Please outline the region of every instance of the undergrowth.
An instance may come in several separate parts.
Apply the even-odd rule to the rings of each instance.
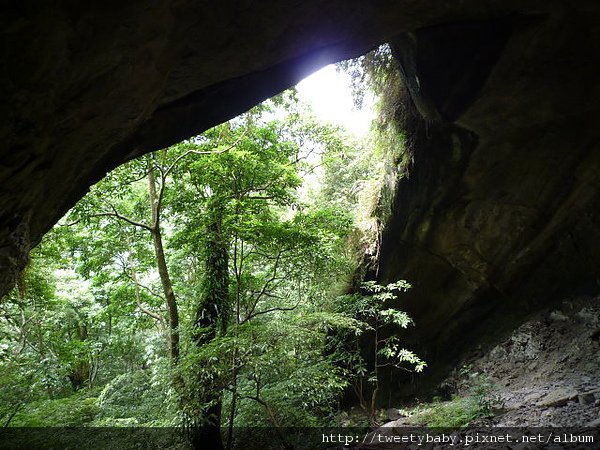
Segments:
[[[27,404],[18,410],[10,422],[10,426],[23,427],[49,427],[47,426],[59,427],[80,426],[92,422],[101,409],[97,404],[97,397],[99,393],[99,389],[82,389],[82,390],[64,398],[38,400]]]
[[[168,391],[161,389],[145,371],[137,371],[119,376],[102,387],[85,388],[65,397],[50,399],[46,398],[23,404],[18,408],[9,421],[4,418],[4,426],[19,427],[70,427],[93,426],[112,427],[151,426],[170,426],[174,424],[176,415],[174,402]]]
[[[504,407],[504,402],[499,396],[493,393],[494,385],[488,375],[477,373],[472,373],[469,368],[464,368],[460,371],[466,376],[462,388],[466,390],[466,395],[462,396],[454,395],[450,401],[443,401],[439,398],[434,398],[433,403],[421,404],[405,412],[411,425],[435,428],[444,428],[457,429],[466,427],[476,421],[488,419],[492,417]]]

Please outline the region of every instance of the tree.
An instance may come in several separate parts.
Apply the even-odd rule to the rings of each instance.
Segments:
[[[356,374],[353,387],[361,406],[367,413],[372,424],[377,425],[376,415],[377,411],[376,404],[380,381],[379,374],[382,367],[391,367],[401,370],[420,372],[426,367],[426,363],[411,351],[401,346],[399,339],[396,335],[399,329],[407,328],[413,321],[405,312],[392,308],[386,307],[386,303],[397,299],[399,293],[404,292],[410,288],[410,284],[403,280],[385,285],[380,285],[373,281],[364,282],[361,286],[363,293],[342,296],[340,304],[345,311],[360,320],[369,324],[370,333],[369,346],[371,353],[369,362],[360,356],[360,345],[358,340],[343,334],[336,343],[342,346],[348,345],[355,348],[346,353],[338,349],[338,353],[342,356],[341,361],[351,372]],[[370,397],[366,400],[365,381],[370,385]]]
[[[180,144],[135,161],[109,174],[73,211],[67,221],[73,252],[81,255],[80,272],[96,281],[98,290],[105,297],[110,324],[125,304],[149,318],[157,329],[167,331],[173,383],[179,393],[180,405],[188,423],[196,433],[213,433],[210,439],[218,446],[223,394],[229,391],[228,422],[233,427],[241,394],[236,391],[239,375],[244,381],[249,376],[242,349],[235,350],[230,358],[228,372],[220,371],[213,360],[199,361],[196,355],[206,354],[212,343],[230,336],[228,328],[241,329],[260,324],[281,313],[292,313],[303,305],[328,296],[318,289],[329,289],[333,278],[342,278],[348,271],[345,259],[336,255],[343,247],[343,240],[351,225],[351,217],[338,209],[302,206],[297,193],[302,183],[299,173],[311,171],[318,163],[310,160],[312,155],[337,151],[342,143],[332,128],[303,123],[295,113],[286,122],[264,120],[260,109]],[[91,235],[101,240],[103,245],[91,245]],[[326,270],[333,270],[333,277],[322,276]],[[266,413],[279,409],[269,404]],[[201,434],[196,439],[207,439],[207,434]]]
[[[102,219],[117,220],[126,225],[149,233],[153,244],[153,263],[159,276],[163,296],[168,312],[168,346],[172,364],[177,365],[180,355],[180,341],[178,304],[167,262],[163,237],[162,225],[163,199],[169,174],[173,167],[163,164],[153,155],[148,155],[119,170],[115,171],[105,180],[98,184],[82,203],[77,206],[72,215],[75,220],[74,224],[83,219],[88,223],[92,220],[100,220],[97,226],[102,226]],[[112,248],[120,253],[124,271],[134,284],[136,300],[141,311],[163,324],[164,317],[144,306],[141,301],[140,289],[144,288],[152,292],[150,288],[139,283],[137,272],[132,258],[133,248],[132,230],[117,225],[116,230],[120,235],[117,242],[126,242],[126,248]],[[139,183],[144,177],[147,181],[147,192],[140,191]],[[173,382],[177,388],[181,388],[181,381],[176,375]],[[142,207],[143,196],[147,198],[148,208]],[[124,213],[123,209],[130,211]],[[133,171],[134,177],[130,177]]]
[[[200,349],[219,337],[224,337],[230,324],[240,325],[262,315],[292,307],[288,306],[263,307],[278,296],[275,292],[292,268],[292,262],[314,239],[306,233],[301,233],[294,221],[281,219],[295,202],[294,190],[302,183],[297,175],[300,150],[296,142],[286,139],[286,125],[278,121],[264,122],[251,113],[242,121],[217,127],[199,138],[188,141],[173,149],[182,158],[189,156],[188,162],[178,173],[177,196],[172,203],[180,226],[176,234],[179,244],[188,246],[194,253],[203,255],[203,276],[200,300],[195,311],[195,320],[191,334],[196,347]],[[220,422],[223,386],[220,377],[204,374],[202,378],[188,386],[191,400],[187,407],[193,411],[203,410],[202,424],[205,432],[217,435]],[[235,416],[235,403],[237,399],[235,395],[230,412],[230,424]],[[195,200],[198,214],[190,214],[190,204]],[[236,383],[237,369],[233,368],[233,383]],[[207,435],[203,434],[200,439],[207,440]]]

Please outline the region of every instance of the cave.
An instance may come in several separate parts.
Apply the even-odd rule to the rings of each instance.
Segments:
[[[413,110],[410,176],[397,185],[393,214],[382,238],[380,261],[375,276],[383,281],[408,278],[414,286],[402,304],[418,325],[413,344],[426,358],[435,360],[430,379],[434,384],[460,356],[518,326],[528,316],[570,295],[597,293],[600,287],[600,163],[597,74],[600,8],[597,2],[492,1],[484,2],[389,1],[220,2],[209,4],[187,0],[151,2],[46,2],[34,0],[2,5],[2,148],[0,152],[0,294],[12,288],[32,249],[59,218],[111,169],[140,155],[171,145],[231,118],[295,83],[326,64],[361,55],[383,43],[389,43],[400,64]]]

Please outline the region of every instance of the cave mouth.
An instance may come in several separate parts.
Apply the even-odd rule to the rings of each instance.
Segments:
[[[16,287],[5,299],[3,322],[9,329],[5,351],[12,369],[7,378],[12,389],[4,423],[13,426],[57,426],[65,421],[96,426],[173,424],[181,414],[186,420],[219,419],[224,428],[237,419],[241,428],[268,424],[275,427],[297,425],[272,415],[274,408],[285,418],[288,396],[295,392],[294,408],[306,408],[306,424],[327,418],[322,411],[334,412],[335,401],[349,386],[350,368],[341,368],[346,354],[353,355],[353,368],[363,356],[349,347],[384,305],[377,290],[363,289],[365,300],[373,302],[374,312],[361,304],[363,297],[353,293],[367,268],[375,261],[383,217],[378,211],[388,209],[403,155],[402,139],[390,107],[374,138],[360,121],[373,119],[374,95],[361,95],[362,110],[351,112],[357,102],[351,90],[366,86],[363,59],[341,65],[353,74],[329,66],[297,86],[274,97],[239,116],[170,147],[134,158],[106,175],[56,225],[33,252],[31,262]],[[16,397],[26,378],[36,386],[23,404]],[[292,383],[315,392],[314,407],[307,406],[303,393],[288,385]],[[30,411],[38,403],[43,411],[56,407],[58,411],[44,420]],[[72,418],[68,409],[81,402],[90,408]],[[389,299],[407,288],[407,284],[389,288]],[[387,46],[379,51],[389,65],[392,56]],[[273,372],[272,358],[279,358],[280,371]],[[27,325],[35,318],[43,316],[34,330]],[[146,398],[136,396],[142,386],[149,392]],[[421,364],[416,355],[404,363]],[[210,431],[197,428],[204,440]],[[20,373],[20,362],[31,372]],[[311,100],[316,114],[307,110]],[[400,148],[387,149],[388,142]]]
[[[273,39],[267,27],[234,25],[247,44],[223,35],[223,47],[241,50],[218,52],[203,47],[204,37],[190,32],[182,47],[179,34],[159,27],[130,34],[130,26],[119,27],[112,40],[99,33],[80,33],[109,18],[106,11],[88,15],[78,26],[66,26],[60,21],[76,21],[78,14],[46,15],[47,11],[11,12],[11,17],[26,17],[8,28],[7,57],[11,69],[0,74],[17,93],[7,101],[6,142],[11,155],[3,155],[2,169],[11,183],[0,195],[2,209],[0,259],[2,288],[11,286],[31,247],[107,171],[128,160],[143,180],[155,166],[155,201],[146,201],[151,220],[143,223],[134,218],[143,208],[101,210],[100,214],[120,215],[152,237],[146,249],[124,251],[123,263],[160,251],[157,203],[162,196],[183,216],[194,209],[184,207],[188,192],[183,185],[172,194],[159,187],[175,171],[165,155],[133,159],[212,128],[298,81],[315,67],[363,53],[385,39],[399,64],[403,100],[391,105],[391,125],[398,125],[406,152],[394,157],[375,212],[386,220],[371,223],[375,245],[362,248],[377,261],[353,280],[374,279],[383,286],[402,278],[413,284],[397,303],[418,324],[406,334],[406,345],[429,363],[426,378],[388,380],[381,390],[381,405],[396,406],[397,399],[431,391],[454,367],[467,378],[487,370],[501,382],[517,378],[504,386],[504,394],[521,410],[534,398],[538,422],[531,417],[504,417],[504,425],[598,424],[590,418],[597,403],[598,374],[583,359],[596,361],[599,254],[598,161],[596,57],[598,6],[584,1],[570,9],[529,4],[485,9],[453,6],[426,14],[370,9],[345,17],[339,26],[301,27],[306,8],[293,21],[294,39]],[[196,219],[204,231],[181,243],[196,250],[215,282],[197,290],[217,307],[198,310],[180,309],[202,333],[187,333],[148,306],[153,293],[129,270],[131,308],[171,330],[164,354],[176,361],[178,342],[209,342],[222,328],[217,301],[232,274],[223,269],[226,252],[219,234],[227,224],[228,204],[217,200],[196,205],[211,213]],[[87,349],[91,330],[71,309],[53,317],[55,323],[71,325],[53,344],[68,340],[69,345],[59,348],[71,358],[60,374],[80,396],[72,401],[89,406],[80,416],[95,417],[94,403],[80,387],[98,367],[80,363]],[[48,282],[26,285],[29,269],[14,292],[16,353],[34,351],[24,334],[36,322],[18,314],[24,298],[35,298],[35,306],[49,290]],[[87,258],[85,272],[97,277],[99,265],[112,245],[132,245],[127,238],[91,244],[68,226],[64,242],[82,242],[75,255]],[[153,385],[142,374],[138,380],[121,380],[101,395],[125,424],[130,417],[119,400],[124,385]],[[573,337],[584,350],[585,359],[568,350],[560,354],[542,351],[544,339],[559,344],[572,330],[583,332]],[[131,313],[102,293],[111,313],[102,317],[108,330],[128,324],[115,318]],[[331,216],[307,218],[295,231],[307,233],[322,223],[344,224]],[[121,14],[136,24],[156,12],[132,6]],[[357,169],[343,151],[333,182],[345,182],[345,170]],[[277,359],[259,361],[279,370],[286,368],[286,357],[299,354],[300,343]],[[453,379],[437,393],[444,400],[460,389],[461,379]],[[233,126],[214,137],[243,141],[248,137]],[[152,196],[150,180],[146,179],[126,194]],[[112,173],[103,183],[112,196],[123,186]],[[273,224],[259,235],[274,242],[284,233]],[[181,267],[186,294],[199,281]],[[201,138],[186,144],[200,146],[185,157],[210,151]],[[494,358],[504,358],[516,367],[494,371]],[[36,39],[41,30],[55,30],[58,41]],[[25,374],[10,398],[24,399]],[[214,185],[197,184],[206,199],[218,191]],[[295,203],[285,220],[308,213]],[[40,385],[51,398],[54,379],[50,376]],[[18,420],[19,401],[11,406],[7,421]],[[262,130],[262,143],[275,142],[273,130]],[[229,165],[230,145],[215,146]],[[135,40],[153,33],[158,40],[137,45]],[[151,291],[164,288],[160,275],[159,267]],[[280,166],[253,161],[265,173]],[[295,314],[295,303],[271,312]],[[175,316],[168,288],[164,295],[171,317]],[[146,367],[149,363],[133,355],[130,364]],[[332,374],[313,361],[314,374]],[[250,143],[239,159],[256,155]],[[279,256],[256,265],[266,271]],[[488,396],[486,407],[490,411],[500,404]],[[179,256],[169,256],[162,244],[167,267]],[[95,228],[118,232],[104,221]],[[24,77],[15,76],[24,65],[31,68]],[[210,243],[213,252],[201,252],[201,243]],[[263,310],[249,310],[251,318],[263,316]],[[438,413],[447,417],[457,410],[441,409]],[[163,16],[182,19],[174,9]],[[207,401],[217,415],[218,400]],[[309,347],[310,340],[304,336],[296,341]],[[213,70],[199,70],[210,60]],[[569,423],[562,412],[574,412]],[[218,255],[209,264],[205,254]],[[207,163],[201,158],[190,166]],[[480,389],[488,382],[479,377]],[[165,236],[176,229],[168,225]],[[449,408],[466,406],[450,402]]]

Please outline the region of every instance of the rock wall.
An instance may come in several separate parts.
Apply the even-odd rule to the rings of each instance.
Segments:
[[[467,349],[483,341],[491,342],[502,333],[517,326],[531,314],[566,295],[600,291],[600,134],[597,126],[599,86],[594,73],[598,64],[598,11],[560,8],[556,3],[555,8],[532,16],[513,14],[488,20],[445,23],[398,36],[392,42],[418,117],[408,129],[414,156],[409,178],[399,184],[393,215],[382,241],[379,277],[386,282],[405,277],[415,286],[398,304],[415,319],[416,325],[407,336],[408,344],[430,362],[427,386],[439,380]]]
[[[469,429],[480,427],[502,427],[502,432],[519,427],[598,427],[600,423],[600,374],[597,369],[600,365],[600,298],[586,297],[566,298],[558,305],[540,312],[503,338],[497,345],[487,351],[480,348],[476,349],[458,365],[448,378],[443,381],[435,393],[439,400],[447,401],[457,397],[464,400],[477,395],[482,396],[489,407],[490,417],[481,417],[469,425]],[[410,405],[392,404],[388,411],[388,416],[392,421],[385,424],[383,430],[398,427],[414,426],[426,423],[428,414],[427,405],[411,410]],[[428,407],[437,408],[442,404],[433,402]],[[520,448],[505,444],[498,448]],[[564,448],[572,447],[569,442]],[[483,448],[497,448],[487,445]]]

